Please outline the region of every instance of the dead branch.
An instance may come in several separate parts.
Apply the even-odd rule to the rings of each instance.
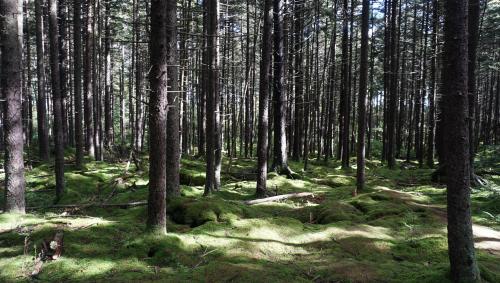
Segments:
[[[299,198],[313,196],[313,193],[303,192],[299,193],[295,193],[280,195],[266,198],[251,200],[243,202],[248,205],[260,204],[261,203],[272,202],[293,198]]]

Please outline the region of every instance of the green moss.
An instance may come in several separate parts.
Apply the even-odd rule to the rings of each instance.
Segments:
[[[341,221],[348,221],[357,222],[361,220],[363,213],[351,204],[334,201],[329,201],[322,204],[314,208],[314,217],[317,223],[322,224],[326,224]]]
[[[220,222],[230,221],[244,217],[245,209],[240,205],[214,198],[209,198],[201,200],[202,201],[190,198],[177,198],[169,201],[167,205],[167,213],[170,217],[171,220],[179,224],[184,224],[189,225],[192,227],[196,227],[210,221]]]

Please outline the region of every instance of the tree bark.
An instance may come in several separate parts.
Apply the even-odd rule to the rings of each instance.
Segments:
[[[176,24],[177,20],[177,8],[175,0],[168,0],[166,6],[167,6],[166,23],[166,39],[167,73],[167,101],[168,105],[167,112],[167,129],[166,152],[167,150],[166,160],[167,196],[171,197],[180,195],[180,183],[179,179],[180,161],[179,107],[178,78],[177,30]]]
[[[10,212],[25,213],[25,185],[23,153],[22,101],[22,36],[23,32],[22,21],[22,0],[2,0],[0,3],[0,22],[1,56],[1,63],[2,69],[1,84],[2,98],[5,99],[4,112],[5,152],[5,205],[4,212]]]
[[[44,51],[43,27],[42,0],[35,0],[36,33],[37,57],[37,89],[38,93],[37,102],[37,127],[39,150],[39,158],[43,161],[48,161],[49,157],[49,149],[48,126],[46,105],[45,82],[45,74]]]
[[[93,12],[94,0],[87,1],[87,15],[86,40],[85,45],[86,45],[84,57],[84,91],[85,95],[84,100],[84,119],[86,136],[85,143],[85,147],[90,157],[95,159],[94,137],[93,114],[93,95],[92,72],[93,65],[92,61],[93,55],[94,38],[93,19]]]
[[[166,138],[167,115],[168,77],[168,58],[167,35],[167,2],[160,0],[153,0],[151,3],[151,29],[150,56],[151,70],[149,79],[151,84],[149,115],[149,149],[150,159],[149,182],[148,209],[148,216],[147,225],[149,229],[158,231],[161,233],[166,233],[166,154],[167,147]]]
[[[444,46],[444,57],[442,111],[442,121],[443,139],[447,179],[447,189],[448,245],[452,279],[456,282],[478,282],[480,278],[479,271],[475,257],[472,229],[470,193],[469,135],[468,130],[468,91],[467,87],[468,75],[467,11],[468,7],[468,0],[445,0]]]
[[[55,164],[56,186],[56,203],[60,200],[64,192],[65,185],[64,184],[64,139],[63,116],[63,110],[62,103],[63,97],[61,90],[59,56],[59,52],[57,12],[57,0],[49,0],[49,33],[50,49],[51,83],[53,99],[54,129],[55,151]]]
[[[268,118],[269,82],[271,69],[272,47],[272,8],[272,0],[265,0],[264,5],[264,22],[261,45],[262,43],[262,55],[260,67],[259,103],[259,121],[258,136],[257,153],[258,157],[257,172],[258,170],[257,180],[256,197],[264,197],[268,194],[266,185],[267,177],[268,125]]]
[[[359,95],[358,98],[358,128],[357,161],[357,190],[353,191],[355,196],[358,190],[360,191],[364,189],[365,179],[365,147],[366,125],[366,98],[368,74],[368,38],[369,20],[370,0],[363,0],[362,5],[361,34],[361,44],[360,67]]]

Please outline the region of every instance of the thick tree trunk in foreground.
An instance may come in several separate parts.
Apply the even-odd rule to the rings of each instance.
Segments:
[[[48,126],[46,105],[45,82],[45,70],[44,55],[43,26],[42,0],[35,0],[36,33],[37,61],[37,93],[38,91],[37,100],[37,124],[39,151],[39,158],[43,161],[48,161],[49,157],[49,149]]]
[[[358,130],[357,153],[357,190],[363,190],[365,181],[365,147],[366,125],[366,97],[368,73],[368,40],[369,18],[369,8],[370,4],[369,0],[363,0],[362,7],[361,36],[361,45],[360,78],[359,85],[358,108]],[[357,191],[354,191],[354,195],[356,195]]]
[[[22,96],[22,25],[22,1],[14,0],[2,0],[0,3],[0,22],[1,56],[1,63],[2,69],[1,84],[2,98],[5,99],[4,116],[5,150],[5,212],[10,212],[25,213],[25,179],[24,174],[23,151],[22,106],[21,100]]]
[[[257,172],[258,170],[257,181],[256,196],[263,197],[267,195],[267,188],[266,184],[267,180],[268,130],[268,118],[269,83],[271,67],[272,35],[271,31],[272,27],[272,0],[265,0],[264,5],[264,23],[262,37],[262,55],[260,69],[259,103],[259,119],[257,152],[258,156]]]
[[[469,160],[468,105],[468,97],[467,83],[468,69],[467,18],[468,0],[445,0],[445,7],[443,75],[442,120],[443,139],[447,178],[448,228],[448,245],[452,279],[456,282],[476,282],[480,280],[479,271],[475,257],[471,217]]]
[[[167,90],[168,83],[167,68],[167,44],[166,46],[167,32],[166,22],[167,5],[166,1],[160,0],[154,0],[151,4],[151,35],[150,50],[151,70],[149,79],[151,84],[149,115],[149,147],[150,159],[149,182],[148,209],[148,217],[147,224],[148,228],[162,233],[166,233],[166,137],[167,115]]]
[[[49,0],[49,30],[50,52],[51,78],[51,82],[53,98],[54,126],[55,154],[56,195],[56,203],[60,200],[64,192],[64,139],[63,116],[63,106],[61,89],[59,57],[59,44],[57,39],[58,33],[57,10],[57,0]]]

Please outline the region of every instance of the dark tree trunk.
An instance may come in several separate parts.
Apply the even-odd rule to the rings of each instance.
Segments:
[[[370,0],[363,0],[362,5],[361,34],[360,76],[359,86],[358,109],[358,133],[357,156],[357,190],[361,191],[364,189],[365,179],[365,147],[366,125],[366,97],[368,73],[368,39]],[[358,191],[354,190],[354,195],[356,195]]]
[[[110,1],[106,1],[105,4],[105,49],[104,54],[105,60],[105,86],[104,109],[104,144],[105,148],[110,149],[113,138],[112,136],[113,118],[111,108],[111,98],[113,90],[111,89],[113,88],[111,78],[112,69],[111,46],[111,26],[110,21],[111,13],[110,6]]]
[[[151,71],[149,77],[151,88],[150,96],[149,119],[149,147],[150,159],[149,182],[148,209],[148,217],[147,224],[148,228],[162,233],[166,233],[166,163],[167,147],[166,138],[167,116],[168,74],[168,56],[167,35],[167,1],[157,0],[153,0],[151,4],[151,31],[150,54]]]
[[[479,271],[475,257],[471,218],[469,146],[470,146],[468,128],[468,101],[467,97],[468,65],[467,14],[468,6],[466,0],[445,0],[445,8],[443,74],[442,121],[443,139],[447,179],[447,189],[448,245],[452,279],[456,282],[476,282],[480,281]]]
[[[39,149],[39,158],[44,161],[48,161],[49,157],[49,149],[48,126],[46,105],[45,84],[45,65],[44,60],[43,19],[42,0],[35,0],[36,33],[37,57],[37,90],[38,94],[37,101],[37,125]]]
[[[2,69],[1,84],[2,98],[5,99],[4,110],[5,154],[5,203],[4,212],[10,212],[25,213],[25,185],[23,153],[22,101],[21,103],[22,91],[22,26],[18,26],[22,21],[22,2],[15,0],[2,0],[0,3],[0,22],[1,56],[1,65]]]
[[[167,117],[166,164],[166,175],[167,181],[166,185],[167,191],[167,196],[171,197],[180,195],[180,183],[179,179],[180,161],[179,107],[180,107],[178,91],[178,76],[177,33],[177,29],[176,25],[177,19],[176,15],[177,11],[176,0],[168,0],[166,6],[167,6],[166,21],[166,39],[167,73],[168,79],[167,84],[168,96],[167,100],[168,104]]]
[[[474,175],[474,162],[475,152],[474,139],[475,141],[474,132],[474,122],[476,102],[477,98],[476,75],[477,49],[479,38],[479,28],[480,6],[480,0],[469,0],[468,11],[468,88],[469,124],[469,152],[470,172],[471,180],[475,180]]]
[[[295,161],[299,161],[303,142],[304,105],[303,90],[303,52],[302,43],[303,21],[302,17],[303,1],[298,0],[294,0],[294,35],[293,53],[294,55],[294,69],[293,78],[295,94],[294,95],[294,125],[293,158]]]
[[[349,79],[349,74],[348,33],[348,0],[344,0],[342,11],[343,15],[342,40],[342,70],[341,93],[341,106],[339,123],[340,131],[339,139],[341,142],[341,150],[342,168],[347,169],[349,166],[349,138],[350,130],[349,132],[350,124],[350,108]]]
[[[261,45],[262,43],[262,55],[260,67],[259,103],[259,118],[257,153],[258,157],[257,172],[258,170],[257,180],[256,197],[264,197],[268,194],[266,185],[267,177],[268,126],[268,118],[269,82],[271,69],[272,49],[272,0],[265,0],[264,5],[264,22]]]
[[[328,162],[328,159],[333,156],[332,143],[333,134],[335,105],[334,100],[336,68],[335,60],[336,54],[336,43],[337,35],[336,31],[337,23],[336,19],[337,15],[337,4],[338,0],[334,0],[334,6],[333,13],[334,19],[332,33],[332,39],[330,43],[328,71],[327,95],[326,118],[326,122],[327,124],[325,134],[325,162]]]
[[[437,71],[438,49],[438,39],[439,17],[439,5],[437,0],[433,0],[433,21],[432,44],[432,48],[431,77],[429,98],[428,129],[426,163],[429,168],[434,167],[434,141],[435,119],[435,100],[437,88]]]
[[[273,88],[273,100],[274,132],[273,161],[272,170],[273,170],[279,173],[287,173],[291,170],[288,167],[287,145],[286,134],[286,95],[283,87],[284,77],[283,46],[283,0],[273,0],[274,42],[274,65]]]
[[[73,0],[73,9],[74,15],[73,19],[74,29],[73,28],[74,36],[74,109],[74,122],[75,134],[76,156],[76,168],[82,168],[84,152],[83,151],[83,138],[82,115],[82,96],[81,81],[82,77],[81,70],[82,65],[81,50],[82,41],[81,38],[81,0]]]
[[[394,169],[396,164],[395,155],[395,133],[397,109],[397,101],[398,93],[397,95],[398,75],[398,64],[396,46],[397,48],[397,32],[398,28],[396,22],[397,24],[397,14],[398,0],[392,0],[391,3],[392,7],[391,8],[390,41],[391,39],[390,66],[390,87],[389,94],[390,92],[389,101],[387,131],[387,159],[389,168]]]
[[[67,48],[68,46],[66,20],[67,15],[66,6],[66,0],[58,0],[58,9],[57,13],[58,33],[58,41],[59,55],[58,59],[59,65],[60,87],[62,99],[61,107],[62,119],[63,145],[64,146],[69,144],[68,128],[67,109],[66,101],[68,89],[68,83],[67,85],[68,78],[67,74],[68,60]]]
[[[51,78],[51,83],[53,99],[54,125],[55,155],[56,194],[56,203],[60,200],[64,192],[64,138],[63,115],[63,110],[62,103],[63,97],[61,90],[59,56],[58,30],[57,13],[57,0],[49,0],[49,30],[50,52]]]
[[[93,20],[93,6],[94,0],[87,1],[87,16],[86,45],[84,57],[84,91],[85,95],[84,100],[84,120],[86,136],[85,143],[85,147],[88,153],[91,158],[95,158],[94,137],[93,114],[93,94],[92,73],[93,65],[92,61],[93,55],[94,37]]]
[[[219,100],[218,87],[218,15],[218,0],[209,1],[204,0],[203,4],[205,5],[207,11],[206,16],[207,31],[205,55],[207,59],[207,71],[202,74],[205,78],[206,84],[206,112],[207,116],[206,121],[206,170],[206,178],[204,196],[219,189],[220,179],[217,181],[217,164],[216,151],[218,150],[219,130],[217,115],[218,104]]]

